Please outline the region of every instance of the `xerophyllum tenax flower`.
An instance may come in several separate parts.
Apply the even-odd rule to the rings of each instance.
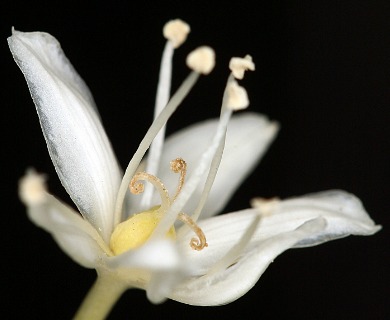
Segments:
[[[214,68],[214,52],[208,47],[198,48],[187,57],[187,65],[193,70],[176,92],[170,98],[171,63],[174,50],[184,42],[190,30],[188,25],[178,19],[165,25],[163,32],[167,40],[162,60],[155,109],[155,118],[124,173],[120,169],[104,130],[90,91],[64,54],[57,40],[48,34],[39,32],[25,33],[13,30],[12,35],[8,40],[14,59],[24,74],[34,101],[50,155],[61,182],[78,208],[79,213],[47,192],[44,177],[30,169],[20,182],[19,193],[32,221],[50,233],[62,249],[75,261],[85,267],[97,269],[98,279],[77,313],[75,318],[94,319],[104,318],[122,293],[129,288],[140,288],[146,290],[150,301],[157,303],[167,298],[194,305],[217,305],[229,303],[242,296],[253,286],[270,263],[281,253],[289,248],[310,246],[350,235],[372,235],[380,229],[370,218],[357,198],[345,191],[333,190],[285,200],[260,198],[252,200],[252,208],[217,216],[237,188],[258,162],[277,133],[278,124],[257,113],[243,113],[231,116],[234,110],[246,108],[249,102],[245,89],[234,79],[242,79],[245,71],[255,69],[251,56],[233,58],[230,63],[231,74],[228,78],[219,119],[195,124],[164,140],[164,126],[171,115],[186,96],[201,74],[208,74]]]

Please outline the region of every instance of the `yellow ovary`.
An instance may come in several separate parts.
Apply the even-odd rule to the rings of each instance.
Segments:
[[[146,242],[162,218],[162,214],[158,211],[159,207],[154,207],[148,211],[142,212],[134,215],[127,220],[117,225],[111,236],[110,243],[110,247],[114,254],[118,255],[128,250],[137,248]],[[176,235],[173,225],[167,233],[167,238],[175,239]]]

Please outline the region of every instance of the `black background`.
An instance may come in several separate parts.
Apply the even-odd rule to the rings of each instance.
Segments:
[[[185,55],[198,45],[211,45],[217,51],[217,65],[212,74],[201,79],[169,124],[169,133],[196,121],[217,116],[230,57],[250,53],[256,62],[257,72],[248,75],[242,83],[247,89],[251,100],[250,110],[263,113],[281,123],[281,132],[260,165],[233,198],[225,212],[246,208],[253,196],[285,197],[334,188],[345,189],[359,196],[373,219],[385,228],[373,237],[351,237],[308,249],[290,250],[278,257],[251,291],[234,303],[220,307],[192,307],[171,301],[155,306],[148,302],[143,291],[130,289],[121,299],[109,319],[154,318],[231,318],[235,312],[242,318],[280,319],[285,318],[320,319],[385,319],[389,314],[388,203],[389,155],[390,51],[390,1],[260,1],[256,7],[246,2],[211,4],[205,1],[174,1],[159,3],[120,1],[84,6],[83,2],[2,2],[0,13],[0,57],[2,84],[0,92],[2,112],[1,121],[2,166],[1,191],[3,207],[1,212],[2,260],[2,313],[7,318],[26,316],[30,319],[67,319],[71,317],[94,280],[95,272],[76,265],[59,249],[50,236],[30,223],[17,196],[17,181],[28,165],[48,174],[50,191],[68,202],[51,164],[24,78],[13,61],[6,44],[12,26],[21,31],[47,31],[58,39],[67,55],[93,92],[105,126],[121,165],[126,165],[151,121],[160,58],[164,43],[160,30],[167,20],[179,17],[187,21],[192,29],[189,39],[175,54],[173,89],[177,88],[188,72],[184,63]]]

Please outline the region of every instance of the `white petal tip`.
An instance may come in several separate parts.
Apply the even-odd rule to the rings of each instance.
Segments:
[[[34,169],[29,169],[24,177],[21,178],[19,182],[19,196],[23,203],[28,206],[32,206],[41,204],[45,201],[46,191],[45,179],[44,175],[37,174]]]
[[[215,65],[215,53],[213,49],[209,47],[205,46],[203,46],[196,49],[190,53],[187,57],[186,62],[188,67],[196,72],[206,75],[210,73],[213,69]]]
[[[231,58],[229,65],[229,67],[233,75],[236,79],[243,79],[245,71],[249,71],[247,70],[254,71],[255,69],[255,65],[252,60],[252,57],[249,55],[247,55],[243,58],[235,57]]]
[[[229,82],[227,86],[227,100],[226,107],[232,110],[241,110],[247,108],[249,105],[249,101],[247,93],[245,89],[241,86],[239,86],[237,82],[233,80],[233,81]]]
[[[166,39],[171,42],[174,48],[178,48],[181,44],[185,42],[190,31],[190,26],[185,22],[179,19],[175,19],[168,22],[164,25],[163,30],[163,34]]]

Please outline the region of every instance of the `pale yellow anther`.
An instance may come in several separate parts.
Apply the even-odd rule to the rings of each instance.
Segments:
[[[168,22],[164,25],[163,30],[163,34],[165,38],[171,42],[174,48],[178,48],[181,44],[185,42],[188,35],[190,31],[190,26],[186,23],[183,21],[179,19],[175,19]]]
[[[20,179],[19,184],[19,196],[23,203],[29,206],[32,206],[42,204],[45,200],[46,194],[46,188],[45,179],[44,175],[38,174],[32,169],[27,171],[26,175]]]
[[[193,51],[188,55],[186,60],[187,66],[196,72],[207,75],[211,72],[215,65],[215,53],[213,49],[209,47],[205,46],[203,46],[198,48]]]
[[[255,198],[251,200],[251,206],[259,211],[259,213],[266,216],[271,214],[277,210],[279,206],[280,202],[279,198],[278,199],[277,197],[268,199],[262,198]]]
[[[238,83],[234,80],[229,82],[226,89],[227,91],[227,98],[226,107],[233,110],[239,110],[247,108],[249,104],[249,101],[248,96],[246,91],[243,87],[238,85]]]
[[[249,55],[247,55],[243,58],[235,57],[231,58],[229,65],[229,67],[233,75],[236,79],[243,79],[245,71],[250,70],[250,71],[254,71],[255,69],[255,65],[252,60],[252,57]]]
[[[131,249],[135,249],[145,243],[149,238],[160,221],[162,216],[158,206],[148,211],[136,214],[131,217],[127,220],[117,225],[111,236],[110,243],[110,248],[115,255],[118,255]],[[176,236],[174,227],[171,227],[166,236],[174,240]]]

